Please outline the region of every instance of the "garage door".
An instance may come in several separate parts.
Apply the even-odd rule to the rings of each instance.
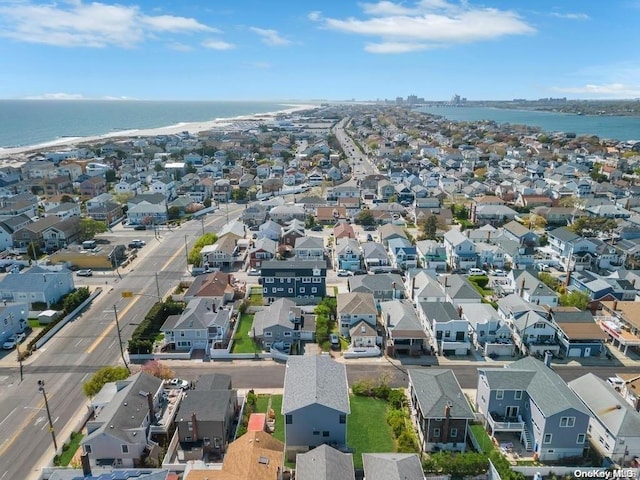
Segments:
[[[581,355],[581,349],[579,348],[571,348],[568,353],[568,357],[580,357]]]

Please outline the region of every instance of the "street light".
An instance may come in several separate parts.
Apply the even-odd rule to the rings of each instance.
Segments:
[[[124,352],[121,335],[121,331],[120,331],[118,315],[116,305],[114,304],[113,306],[115,317],[118,340],[121,356],[125,366],[129,373],[131,373],[131,371],[125,357]]]
[[[58,450],[57,443],[54,428],[49,407],[48,400],[45,389],[45,384],[44,380],[38,380],[39,391],[43,394],[49,424],[49,428],[52,436],[53,443],[56,454]]]

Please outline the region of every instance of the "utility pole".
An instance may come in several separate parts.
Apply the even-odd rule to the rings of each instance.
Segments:
[[[187,235],[185,235],[184,238],[185,249],[186,263],[186,268],[188,271],[189,261],[189,255],[187,241]]]
[[[53,443],[56,454],[58,450],[57,443],[54,428],[49,407],[48,400],[44,386],[45,386],[44,380],[38,380],[39,391],[43,394],[49,424],[49,428],[52,436]]]
[[[23,363],[21,353],[19,347],[19,345],[16,341],[16,346],[17,358],[19,365],[20,378],[20,382],[24,381],[23,380]]]
[[[121,331],[120,331],[118,315],[116,305],[114,304],[113,306],[115,317],[118,341],[120,349],[121,356],[125,366],[129,372],[130,373],[131,373],[130,369],[125,357],[124,352],[121,335]]]
[[[204,218],[202,215],[200,218],[201,222],[202,232],[203,237],[205,235]]]

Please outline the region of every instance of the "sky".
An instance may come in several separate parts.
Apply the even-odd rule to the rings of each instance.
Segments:
[[[640,0],[539,0],[533,1],[481,0],[354,1],[348,0],[119,0],[0,0],[0,98],[186,100],[349,100],[368,101],[416,95],[429,100],[449,100],[455,93],[470,100],[501,100],[564,97],[572,99],[617,99],[640,98],[640,35],[636,20],[640,17]]]

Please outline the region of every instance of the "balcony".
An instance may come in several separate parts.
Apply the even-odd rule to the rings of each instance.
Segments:
[[[487,418],[490,427],[492,432],[522,432],[525,428],[525,423],[521,419],[521,417],[506,417],[499,414],[495,412],[490,412]]]

